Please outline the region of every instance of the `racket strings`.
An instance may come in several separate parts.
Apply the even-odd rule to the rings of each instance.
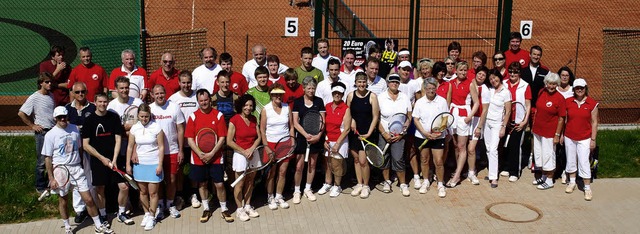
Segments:
[[[275,148],[275,157],[276,159],[280,159],[285,158],[290,155],[295,147],[295,142],[294,144],[293,138],[289,138],[289,139],[278,143]]]
[[[373,145],[369,144],[367,145],[366,145],[364,150],[366,155],[374,166],[378,167],[384,164],[384,158],[381,151],[376,147]]]
[[[389,118],[389,124],[388,129],[389,127],[389,132],[393,134],[400,134],[404,132],[405,130],[405,124],[407,120],[407,116],[403,114],[396,114]]]
[[[321,127],[322,117],[319,113],[315,112],[309,112],[304,116],[303,121],[303,128],[308,134],[315,135],[319,133]]]
[[[217,142],[217,137],[215,133],[211,131],[204,131],[200,133],[199,133],[196,139],[197,139],[197,143],[200,150],[206,153],[211,152],[214,148]]]

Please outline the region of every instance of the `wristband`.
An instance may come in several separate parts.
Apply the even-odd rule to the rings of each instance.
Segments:
[[[560,134],[559,133],[555,133],[555,136],[560,136]]]

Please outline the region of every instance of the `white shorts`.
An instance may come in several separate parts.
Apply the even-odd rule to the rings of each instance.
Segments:
[[[456,116],[455,118],[455,122],[452,127],[453,131],[453,134],[456,134],[462,136],[467,136],[472,135],[472,130],[471,126],[473,121],[473,117],[471,122],[467,123],[463,122],[466,117],[460,116]]]
[[[480,117],[473,116],[471,122],[471,136],[472,136],[471,140],[478,140],[483,138],[484,132],[485,131],[481,131],[480,136],[478,137],[475,136],[475,130],[478,128]]]
[[[86,178],[85,173],[81,165],[72,165],[74,166],[68,165],[66,166],[69,172],[69,180],[66,186],[59,188],[55,190],[51,190],[51,194],[57,194],[62,197],[62,196],[66,196],[69,192],[72,186],[74,190],[76,190],[80,192],[84,192],[89,191],[88,183]]]
[[[339,148],[338,153],[344,158],[348,158],[348,143],[347,139],[346,139],[342,141],[342,143]],[[333,147],[336,143],[337,142],[328,141],[330,147]],[[329,156],[329,152],[325,152],[325,157],[327,157]]]
[[[555,170],[556,166],[555,146],[553,142],[553,138],[546,138],[538,135],[534,133],[533,135],[534,139],[534,146],[533,146],[535,166],[537,168],[542,168],[543,171],[551,171]]]
[[[243,172],[245,171],[247,167],[247,163],[250,163],[253,167],[254,165],[259,166],[261,165],[261,160],[257,157],[252,157],[250,161],[247,161],[246,157],[243,155],[239,153],[234,151],[233,158],[232,166],[232,170],[235,172]]]

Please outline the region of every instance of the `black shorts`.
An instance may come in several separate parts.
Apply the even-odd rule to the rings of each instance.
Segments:
[[[429,140],[425,146],[424,145],[423,149],[444,149],[445,145],[445,139],[443,138],[444,139]],[[416,149],[419,149],[420,145],[426,140],[418,137],[415,137],[415,141],[414,141]]]
[[[363,144],[367,144],[366,142],[362,142],[356,134],[352,132],[350,132],[348,136],[349,144],[349,149],[352,150],[356,151],[360,151],[364,150],[363,145]],[[372,135],[368,138],[366,139],[369,141],[375,143],[378,141],[378,137],[379,133],[375,130]]]
[[[305,154],[306,152],[307,142],[305,138],[300,134],[298,133],[296,136],[296,147],[294,151],[294,154]],[[324,134],[317,143],[310,145],[310,153],[317,153],[321,152],[324,148],[324,138],[325,140]]]
[[[95,157],[91,156],[90,161],[90,165],[92,173],[92,186],[105,186],[114,183],[124,183],[125,179],[121,177],[118,173],[107,167],[98,159]],[[126,169],[126,156],[120,155],[117,160],[116,165],[120,170],[125,171]]]
[[[190,164],[189,178],[193,181],[202,183],[203,182],[207,182],[209,178],[215,183],[222,183],[224,180],[224,168],[223,164],[214,164],[200,165],[196,165]]]

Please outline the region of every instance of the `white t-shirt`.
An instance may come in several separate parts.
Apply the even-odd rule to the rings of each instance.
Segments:
[[[56,125],[45,135],[43,147],[41,153],[42,155],[51,156],[53,165],[79,165],[81,161],[79,150],[82,146],[82,139],[77,126],[73,124],[68,124],[66,128],[63,129]]]
[[[327,70],[328,64],[329,59],[332,58],[340,60],[339,58],[330,54],[328,54],[326,58],[321,57],[318,53],[313,59],[312,62],[312,66],[318,69],[323,72],[323,75],[325,78],[330,76]]]
[[[141,99],[132,97],[129,97],[128,101],[125,103],[121,103],[117,98],[109,102],[108,107],[107,105],[107,110],[115,113],[119,115],[121,120],[121,124],[124,125],[124,118],[123,120],[124,113],[127,108],[132,105],[136,106],[140,106],[143,103]],[[128,141],[126,135],[123,135],[121,145],[120,155],[126,155],[126,151],[128,146]]]
[[[430,100],[425,96],[424,96],[416,101],[412,114],[412,117],[414,117],[414,121],[419,121],[426,132],[431,132],[431,125],[435,117],[439,114],[443,112],[448,112],[448,109],[446,99],[445,99],[437,95],[434,100]],[[423,139],[427,138],[419,131],[415,131],[415,136]],[[439,138],[440,139],[444,138],[446,134],[442,134]]]
[[[248,87],[249,89],[258,85],[257,81],[255,77],[255,71],[259,66],[255,60],[256,59],[254,59],[247,61],[244,65],[242,70],[242,74],[247,78]],[[280,63],[278,71],[279,75],[280,74],[284,73],[289,67],[281,63]],[[266,63],[262,66],[266,67]]]
[[[340,72],[339,76],[345,85],[350,88],[353,88],[355,83],[355,77],[358,72],[362,72],[363,71],[360,67],[356,66],[355,65],[353,71],[347,72],[344,65],[343,64],[340,68]]]
[[[320,97],[325,105],[329,103],[333,102],[333,97],[331,89],[331,85],[332,83],[331,78],[327,78],[317,84],[315,96]],[[339,77],[338,78],[338,82],[341,82],[345,84],[346,88],[342,100],[346,101],[347,94],[353,89]]]
[[[567,86],[569,87],[567,91],[564,92],[559,89],[560,87],[561,86],[557,86],[557,91],[561,94],[562,94],[565,99],[569,99],[567,98],[573,97],[574,93],[573,91],[573,87],[571,86]]]
[[[182,92],[178,92],[169,97],[168,101],[171,102],[176,103],[185,118],[189,116],[199,108],[199,104],[198,104],[196,96],[196,92],[192,92],[191,96],[183,96]]]
[[[221,66],[215,64],[210,69],[203,64],[194,69],[192,73],[193,80],[192,83],[192,90],[207,89],[209,93],[213,93],[214,85],[216,81],[218,73],[222,70]]]
[[[388,127],[389,123],[389,118],[395,114],[399,113],[406,114],[410,111],[412,111],[412,107],[409,98],[405,94],[400,91],[395,101],[391,99],[389,92],[386,91],[377,96],[380,109],[380,121],[385,131],[389,131]]]
[[[503,85],[499,91],[492,87],[490,88],[482,88],[482,104],[489,104],[489,107],[487,111],[487,115],[486,120],[496,120],[501,121],[503,117],[504,108],[505,102],[511,102],[511,92]]]
[[[379,76],[376,76],[374,80],[372,82],[367,79],[368,87],[367,85],[367,90],[371,91],[377,95],[379,95],[385,91],[387,90],[387,85],[386,80]]]
[[[279,141],[283,137],[290,135],[289,116],[291,113],[288,104],[282,102],[282,109],[279,115],[274,109],[271,101],[264,106],[262,113],[267,115],[266,129],[265,133],[267,138],[267,141],[275,143]]]
[[[411,103],[414,103],[415,99],[415,94],[421,90],[422,81],[421,77],[420,79],[410,79],[407,83],[403,83],[401,82],[398,89],[403,93],[409,97]]]
[[[55,107],[53,96],[51,93],[47,94],[41,94],[38,90],[28,97],[19,110],[29,116],[33,115],[34,120],[34,124],[42,126],[44,128],[52,128],[56,123],[53,117],[53,111]]]
[[[180,149],[178,143],[178,139],[177,124],[181,124],[185,123],[185,119],[183,114],[180,110],[177,104],[168,101],[162,106],[158,106],[155,102],[150,104],[151,112],[153,116],[155,122],[159,124],[162,129],[164,133],[164,155],[177,154]]]
[[[158,146],[157,137],[162,130],[159,124],[158,125],[155,121],[151,121],[145,126],[140,122],[133,125],[129,133],[135,137],[136,149],[135,148],[139,160],[139,164],[148,165],[154,165],[159,164]]]
[[[130,97],[139,98],[141,93],[141,91],[145,89],[145,77],[140,75],[134,74],[138,69],[138,66],[134,66],[133,70],[130,72],[125,69],[124,65],[122,65],[121,68],[121,72],[128,74],[125,77],[129,78],[130,85],[129,94]]]

